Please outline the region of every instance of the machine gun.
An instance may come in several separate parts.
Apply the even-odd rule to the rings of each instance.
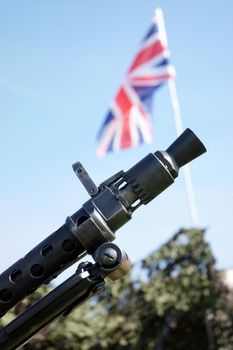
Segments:
[[[19,348],[41,329],[61,315],[65,316],[82,303],[103,289],[106,277],[115,280],[125,275],[130,270],[130,262],[126,253],[122,252],[120,248],[111,242],[115,239],[115,232],[122,226],[131,219],[133,212],[143,204],[147,204],[173,183],[179,172],[179,168],[196,158],[206,151],[204,145],[190,129],[186,129],[166,151],[158,151],[149,154],[126,172],[121,171],[106,180],[97,187],[79,161],[73,165],[74,171],[86,189],[91,198],[83,204],[82,208],[66,219],[65,224],[32,249],[26,256],[19,260],[0,275],[0,315],[2,316],[21,300],[34,291],[42,284],[50,281],[67,268],[87,254],[93,255],[95,263],[81,262],[73,275],[25,311],[0,331],[0,350],[11,350]]]

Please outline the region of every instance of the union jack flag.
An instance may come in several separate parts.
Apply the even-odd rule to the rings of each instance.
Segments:
[[[165,31],[161,21],[160,12],[156,10],[152,25],[143,40],[140,49],[127,72],[125,78],[116,95],[112,103],[98,135],[99,145],[97,149],[97,155],[103,156],[108,152],[115,151],[135,146],[142,143],[150,143],[153,137],[151,112],[153,93],[164,83],[169,79],[175,78],[175,70],[170,61],[170,55],[167,47]]]

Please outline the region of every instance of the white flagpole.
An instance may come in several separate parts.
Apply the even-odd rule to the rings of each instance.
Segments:
[[[189,207],[191,218],[192,226],[197,227],[199,222],[197,208],[195,198],[192,181],[190,169],[188,164],[183,167],[184,176],[186,191]],[[171,103],[174,117],[177,136],[178,136],[182,133],[183,129],[181,115],[180,107],[177,93],[176,88],[175,79],[168,79],[168,85]],[[166,47],[168,47],[166,31],[165,26],[162,9],[159,8],[155,10],[155,17],[161,37]]]

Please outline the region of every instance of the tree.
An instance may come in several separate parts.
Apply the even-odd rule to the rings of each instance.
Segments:
[[[156,350],[174,350],[178,349],[203,350],[210,349],[229,350],[233,349],[233,318],[232,301],[229,297],[229,291],[223,284],[220,276],[215,267],[215,262],[209,246],[204,238],[204,230],[180,230],[165,244],[151,254],[138,265],[134,267],[131,274],[116,282],[110,283],[104,292],[76,310],[66,318],[61,318],[37,335],[29,344],[25,345],[24,350],[60,349],[65,350],[102,350],[106,349],[117,350]],[[32,300],[18,304],[15,313],[20,312],[21,308],[27,306]],[[135,278],[136,270],[139,277]]]

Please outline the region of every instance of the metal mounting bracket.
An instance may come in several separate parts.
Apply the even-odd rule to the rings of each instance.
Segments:
[[[78,177],[82,184],[85,188],[90,196],[93,196],[97,194],[98,192],[98,188],[93,181],[89,175],[86,170],[80,162],[77,162],[72,165],[72,166],[75,173],[77,177]]]

